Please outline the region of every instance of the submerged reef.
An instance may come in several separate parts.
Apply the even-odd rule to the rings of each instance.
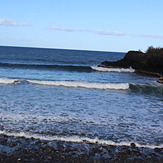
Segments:
[[[123,59],[116,61],[113,62],[105,61],[98,65],[99,67],[114,68],[127,68],[131,67],[136,70],[135,71],[136,73],[140,73],[157,77],[159,77],[159,78],[158,82],[163,84],[163,48],[156,48],[150,47],[145,51],[147,52],[135,51],[128,51]]]

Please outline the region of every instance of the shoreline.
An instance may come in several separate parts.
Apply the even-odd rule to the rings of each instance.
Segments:
[[[154,148],[154,149],[143,147],[138,147],[133,143],[130,144],[130,146],[120,145],[119,146],[94,143],[84,142],[79,142],[73,143],[75,142],[55,141],[50,141],[31,138],[8,136],[4,134],[0,134],[0,162],[57,162],[112,162],[110,163],[119,162],[141,162],[145,163],[149,162],[154,163],[159,163],[163,162],[163,148]]]

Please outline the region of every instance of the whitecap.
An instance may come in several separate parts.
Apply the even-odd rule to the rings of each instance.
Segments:
[[[136,71],[131,67],[129,68],[106,68],[102,67],[92,66],[91,68],[94,70],[104,72],[131,72],[131,73]]]
[[[57,86],[71,87],[78,88],[76,87],[91,89],[109,89],[124,90],[129,89],[129,83],[98,83],[86,82],[70,81],[48,81],[32,80],[27,80],[28,82],[41,85]]]
[[[119,143],[109,140],[104,140],[96,138],[92,138],[76,136],[49,136],[45,135],[47,136],[37,134],[33,134],[22,132],[15,133],[17,132],[10,133],[5,131],[0,131],[0,134],[3,134],[9,136],[20,137],[31,138],[43,140],[48,141],[61,141],[68,142],[81,143],[85,142],[83,143],[101,144],[109,145],[120,146],[130,146],[132,142],[119,142]],[[138,143],[134,142],[137,147],[152,148],[150,149],[159,148],[163,148],[163,144],[157,146],[155,145],[150,144],[148,145],[142,145]]]
[[[0,84],[16,84],[16,83],[20,81],[17,79],[4,78],[0,78]]]

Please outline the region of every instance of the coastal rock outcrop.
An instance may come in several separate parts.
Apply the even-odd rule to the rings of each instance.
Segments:
[[[124,58],[120,60],[112,62],[107,61],[103,62],[99,65],[98,65],[99,67],[114,68],[127,68],[132,67],[138,73],[140,73],[148,75],[155,76],[160,78],[158,81],[158,82],[163,83],[163,77],[160,76],[163,76],[163,54],[161,50],[161,53],[156,52],[156,54],[154,50],[152,52],[146,51],[148,52],[144,53],[140,51],[131,51],[127,52]],[[162,48],[160,49],[162,50]]]
[[[161,83],[162,85],[163,83],[163,76],[161,76],[157,82]]]

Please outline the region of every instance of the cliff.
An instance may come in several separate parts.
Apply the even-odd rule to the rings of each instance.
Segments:
[[[158,81],[158,82],[163,84],[163,48],[157,49],[150,49],[151,47],[146,51],[148,52],[144,53],[140,51],[131,51],[127,52],[124,58],[120,60],[112,62],[107,61],[103,62],[99,65],[99,67],[114,68],[127,68],[132,67],[138,73],[143,73],[143,74],[155,76],[160,78]]]

